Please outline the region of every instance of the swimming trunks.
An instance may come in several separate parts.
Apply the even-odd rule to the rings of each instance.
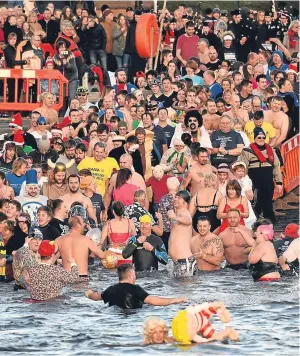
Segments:
[[[174,261],[173,270],[173,276],[178,278],[185,277],[190,277],[195,275],[197,271],[197,265],[196,260],[194,256],[184,259],[180,259],[176,261]]]
[[[249,268],[249,266],[248,262],[245,262],[237,264],[230,264],[226,262],[225,268],[230,268],[234,270],[238,270],[242,269],[245,270]]]
[[[266,262],[264,262],[260,260],[256,264],[252,264],[251,267],[253,280],[256,281],[261,281],[263,280],[262,277],[269,273],[278,272],[278,267],[276,263]],[[272,280],[274,280],[273,277]]]

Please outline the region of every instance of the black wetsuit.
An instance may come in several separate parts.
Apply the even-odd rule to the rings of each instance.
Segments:
[[[211,231],[213,231],[221,225],[221,220],[217,218],[217,210],[218,206],[216,204],[215,206],[215,201],[217,193],[217,191],[216,190],[213,200],[212,205],[206,206],[202,206],[198,205],[198,193],[196,193],[196,210],[193,219],[193,229],[197,232],[198,232],[197,228],[197,224],[199,217],[204,216],[210,219],[211,225]],[[197,209],[210,209],[204,212]]]
[[[142,288],[140,286],[127,283],[118,283],[108,288],[103,292],[101,294],[102,300],[103,298],[104,303],[109,303],[109,306],[117,306],[124,309],[133,309],[142,308],[144,301],[148,296],[148,293]]]
[[[143,248],[143,244],[140,244],[137,240],[141,235],[131,237],[128,244],[124,249],[122,253],[123,258],[128,258],[133,255],[133,262],[136,271],[148,271],[154,269],[158,270],[158,262],[159,262],[165,265],[168,263],[168,257],[163,241],[157,236],[152,234],[146,238],[146,242],[149,242],[154,248],[151,252]]]
[[[264,262],[260,260],[256,263],[251,265],[252,275],[254,281],[259,281],[259,279],[267,274],[279,271],[278,266],[276,263],[268,262]]]

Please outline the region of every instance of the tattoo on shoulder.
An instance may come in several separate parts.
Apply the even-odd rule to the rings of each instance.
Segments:
[[[223,254],[224,252],[224,248],[222,240],[218,237],[217,237],[206,241],[205,242],[203,245],[203,248],[206,249],[210,247],[211,246],[215,245],[216,250],[217,254]]]

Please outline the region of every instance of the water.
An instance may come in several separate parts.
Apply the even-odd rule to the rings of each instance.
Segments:
[[[51,302],[30,304],[23,300],[29,296],[26,291],[12,292],[12,284],[1,284],[0,299],[0,355],[61,355],[65,356],[86,355],[181,355],[190,354],[203,355],[299,355],[299,305],[298,301],[299,287],[297,279],[285,279],[276,283],[254,283],[248,271],[239,271],[223,270],[211,273],[204,273],[188,280],[175,280],[170,278],[166,268],[158,272],[149,273],[139,277],[137,282],[151,294],[163,296],[187,296],[192,304],[218,300],[223,301],[233,315],[230,324],[240,333],[240,342],[214,343],[189,347],[170,345],[142,346],[143,320],[151,315],[163,318],[170,325],[173,317],[178,310],[185,308],[184,304],[165,307],[144,306],[142,309],[134,311],[122,311],[114,307],[108,308],[101,302],[95,302],[86,298],[82,292],[69,287],[64,290],[67,299]],[[117,281],[115,272],[105,270],[98,265],[91,267],[91,279],[90,286],[94,289],[103,290]],[[292,211],[284,219],[285,223],[298,220],[298,211]],[[221,323],[215,318],[214,324],[217,330],[222,327]]]

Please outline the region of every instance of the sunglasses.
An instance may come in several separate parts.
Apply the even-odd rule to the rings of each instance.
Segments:
[[[52,144],[56,145],[63,146],[63,143],[61,142],[55,142]]]
[[[195,120],[188,120],[188,123],[197,123],[199,121]]]
[[[265,137],[263,136],[257,136],[258,139],[265,139]]]
[[[46,123],[36,123],[41,126],[46,126],[48,124]]]
[[[78,97],[82,97],[87,96],[87,94],[77,94]]]
[[[12,129],[17,127],[14,125],[8,125],[9,129]]]
[[[24,217],[19,217],[18,220],[18,224],[20,222],[24,222],[24,223],[29,221]]]

